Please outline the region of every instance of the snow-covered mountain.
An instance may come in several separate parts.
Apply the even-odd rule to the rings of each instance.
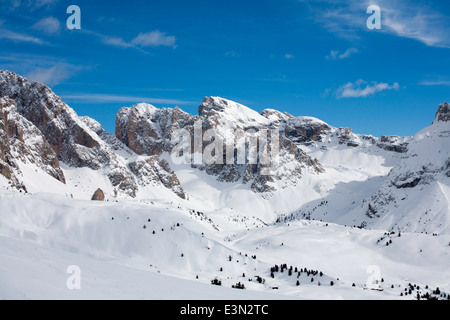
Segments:
[[[414,232],[445,233],[450,234],[450,180],[450,109],[448,103],[440,105],[433,124],[417,133],[409,144],[407,152],[389,174],[379,191],[366,200],[363,206],[366,211],[366,215],[372,219],[378,218],[377,226]]]
[[[450,290],[450,278],[444,274],[449,262],[447,245],[450,239],[450,112],[448,103],[440,105],[433,124],[412,137],[386,136],[376,137],[354,133],[350,128],[337,128],[313,117],[297,117],[272,109],[259,113],[241,104],[219,97],[205,97],[195,116],[176,107],[161,109],[145,103],[123,108],[117,113],[115,134],[109,133],[94,119],[79,116],[47,87],[8,71],[0,71],[0,250],[6,258],[3,272],[9,274],[8,267],[16,267],[14,254],[22,245],[19,240],[28,241],[23,250],[39,250],[63,264],[78,255],[84,264],[94,266],[99,257],[105,267],[122,272],[127,269],[165,273],[165,281],[175,285],[180,277],[188,284],[197,276],[201,283],[193,285],[206,296],[233,297],[233,293],[220,294],[210,288],[209,281],[217,276],[229,287],[239,281],[257,278],[245,285],[256,293],[254,297],[270,299],[277,297],[271,287],[284,287],[281,296],[322,297],[323,291],[330,292],[330,280],[337,284],[341,291],[329,297],[354,297],[360,294],[373,298],[373,293],[353,292],[352,286],[365,290],[366,265],[379,263],[386,267],[392,288],[385,288],[389,297],[399,296],[403,278],[412,278],[419,282],[440,285]],[[271,275],[273,265],[285,262],[291,265],[323,270],[324,278],[314,280],[310,274],[298,275],[298,281],[316,284],[303,292],[287,274]],[[182,151],[185,162],[176,162],[173,155],[179,153],[179,140],[173,137],[181,132],[187,134],[189,147]],[[255,152],[255,162],[239,162],[242,150],[246,160],[254,153],[255,146],[276,155],[265,162],[262,153]],[[9,292],[0,290],[0,297],[13,297],[18,287],[0,277]],[[196,157],[206,149],[217,162],[211,163]],[[438,265],[435,278],[428,276],[424,270],[433,264]],[[91,201],[93,194],[101,190],[106,202]],[[416,261],[403,274],[404,263],[412,256]],[[44,273],[52,273],[36,259],[33,263]],[[422,249],[435,244],[437,249],[422,255]],[[384,242],[393,239],[395,248],[386,250]],[[338,260],[341,254],[354,266],[348,270],[348,263]],[[252,146],[251,138],[266,138]],[[180,297],[190,297],[188,290],[180,292]],[[149,282],[158,283],[162,278],[158,275]],[[356,276],[358,268],[363,268],[362,275]],[[55,252],[66,258],[55,259]],[[92,297],[99,296],[92,286]],[[112,283],[113,287],[130,284]],[[261,276],[267,283],[261,287]],[[131,276],[131,284],[139,281]]]

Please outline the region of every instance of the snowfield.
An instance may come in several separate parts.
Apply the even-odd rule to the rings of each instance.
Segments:
[[[190,211],[168,203],[139,204],[134,202],[95,202],[71,199],[53,194],[26,195],[5,191],[0,194],[0,270],[0,298],[5,299],[211,299],[217,300],[238,299],[264,300],[285,299],[413,299],[417,293],[400,297],[409,283],[418,285],[422,294],[439,286],[442,293],[450,291],[450,276],[448,269],[450,262],[450,235],[435,236],[415,233],[405,233],[386,236],[384,230],[366,230],[317,221],[301,220],[283,224],[258,225],[252,228],[233,228],[233,221],[229,221],[220,232],[215,229],[215,224],[221,225],[227,215],[211,214],[211,222],[194,209]],[[81,273],[81,290],[69,290],[66,284],[71,274],[66,273],[68,266],[79,266]],[[323,273],[309,276],[304,272],[298,277],[298,272],[275,272],[271,278],[271,267],[284,264],[299,269],[319,271]],[[373,274],[369,266],[378,266],[383,282],[378,283],[383,291],[369,290],[366,282]],[[244,283],[246,290],[231,289],[238,282]],[[215,277],[223,282],[221,287],[210,285]],[[260,284],[257,277],[264,279]],[[392,244],[386,246],[390,238]]]

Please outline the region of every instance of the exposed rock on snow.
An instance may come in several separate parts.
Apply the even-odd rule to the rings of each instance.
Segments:
[[[287,112],[283,113],[277,110],[271,109],[266,109],[262,111],[261,115],[270,120],[278,124],[279,122],[287,120],[295,117],[288,113]]]
[[[157,156],[153,156],[146,160],[139,160],[129,163],[129,167],[131,171],[135,174],[140,185],[144,186],[149,185],[153,183],[161,182],[165,187],[171,190],[181,198],[186,199],[187,197],[181,186],[179,181],[175,173],[171,170],[169,165],[167,161],[161,159]]]
[[[435,122],[446,122],[450,121],[450,105],[446,102],[439,106],[437,113],[436,112]]]
[[[8,98],[0,98],[0,134],[2,138],[0,144],[0,161],[1,171],[3,175],[17,184],[17,174],[21,173],[16,161],[19,160],[23,163],[30,163],[35,165],[54,178],[65,183],[65,177],[59,165],[59,162],[56,154],[43,135],[33,124],[18,113],[14,101]]]
[[[103,201],[105,200],[105,196],[103,191],[100,188],[96,190],[91,200],[94,201]]]

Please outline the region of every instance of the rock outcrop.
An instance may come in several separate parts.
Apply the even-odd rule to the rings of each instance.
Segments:
[[[435,117],[435,121],[433,122],[446,122],[450,121],[450,105],[446,102],[442,104],[439,107]]]
[[[40,130],[32,123],[19,114],[14,101],[8,98],[2,97],[0,100],[0,134],[1,138],[0,147],[0,170],[4,176],[11,180],[17,185],[18,181],[17,176],[21,173],[18,161],[25,164],[30,163],[41,169],[49,175],[65,184],[65,179],[64,174],[60,167],[57,155]]]
[[[93,195],[91,200],[94,201],[104,201],[105,199],[105,195],[103,191],[99,188],[95,191],[94,195]]]

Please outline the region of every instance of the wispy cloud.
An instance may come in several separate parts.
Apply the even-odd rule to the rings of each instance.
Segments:
[[[290,60],[295,58],[295,56],[291,54],[286,54],[285,53],[284,58]]]
[[[354,38],[359,38],[363,32],[369,31],[366,27],[366,22],[369,15],[366,14],[366,10],[369,5],[374,4],[378,5],[381,9],[382,29],[377,31],[420,41],[428,46],[441,47],[450,48],[450,23],[446,15],[439,11],[420,2],[412,3],[411,1],[401,0],[394,1],[388,0],[367,1],[353,0],[322,0],[318,1],[302,0],[301,2],[307,4],[313,15],[315,22],[319,23],[327,30],[341,37]]]
[[[133,39],[128,41],[121,37],[102,34],[94,31],[83,29],[83,32],[90,35],[98,37],[104,44],[121,48],[134,48],[139,50],[145,52],[142,48],[149,47],[157,47],[164,46],[169,47],[176,48],[176,36],[169,36],[165,33],[158,31],[158,30],[146,33],[141,33]]]
[[[49,8],[55,5],[60,1],[58,0],[2,0],[2,4],[1,8],[5,8],[6,10],[13,11],[17,9],[17,8],[33,10],[44,8]]]
[[[4,28],[0,28],[0,39],[3,39],[15,42],[24,42],[42,45],[44,44],[48,44],[48,43],[41,39],[27,34],[15,32]]]
[[[434,11],[425,7],[413,6],[405,4],[401,7],[390,7],[386,2],[386,7],[382,12],[383,25],[387,27],[387,31],[396,35],[403,37],[417,40],[422,42],[429,46],[444,47],[450,48],[450,25],[447,18],[439,12]]]
[[[102,37],[103,43],[114,46],[124,48],[136,47],[130,43],[119,37],[111,36],[104,36]]]
[[[450,80],[432,80],[430,81],[423,81],[419,82],[419,85],[426,86],[450,86]]]
[[[362,98],[367,97],[386,90],[399,90],[400,88],[399,84],[396,82],[391,85],[387,83],[377,82],[373,82],[369,83],[361,79],[354,82],[356,83],[349,82],[342,86],[336,91],[336,95],[338,99],[343,98]]]
[[[59,20],[54,17],[47,17],[40,20],[33,25],[32,28],[38,31],[45,32],[43,33],[50,34],[58,34],[61,30],[61,24]]]
[[[66,63],[59,63],[49,68],[39,67],[28,73],[25,77],[31,80],[39,82],[48,86],[55,86],[59,84],[65,80],[69,78],[82,69],[82,67],[78,66],[71,65]]]
[[[132,44],[143,47],[153,47],[164,46],[176,48],[176,40],[175,36],[170,36],[163,32],[157,30],[151,32],[145,33],[141,33],[131,41]]]
[[[61,95],[62,98],[80,102],[101,103],[113,103],[117,102],[128,103],[138,103],[143,102],[155,104],[178,105],[188,104],[192,104],[194,102],[174,99],[153,98],[151,97],[144,97],[128,96],[112,94],[97,94],[83,93],[81,94],[73,94]]]
[[[327,57],[326,55],[326,59],[331,60],[340,60],[349,58],[352,55],[359,52],[359,50],[355,48],[350,48],[345,51],[346,52],[342,52],[335,50],[331,50],[330,54]]]

